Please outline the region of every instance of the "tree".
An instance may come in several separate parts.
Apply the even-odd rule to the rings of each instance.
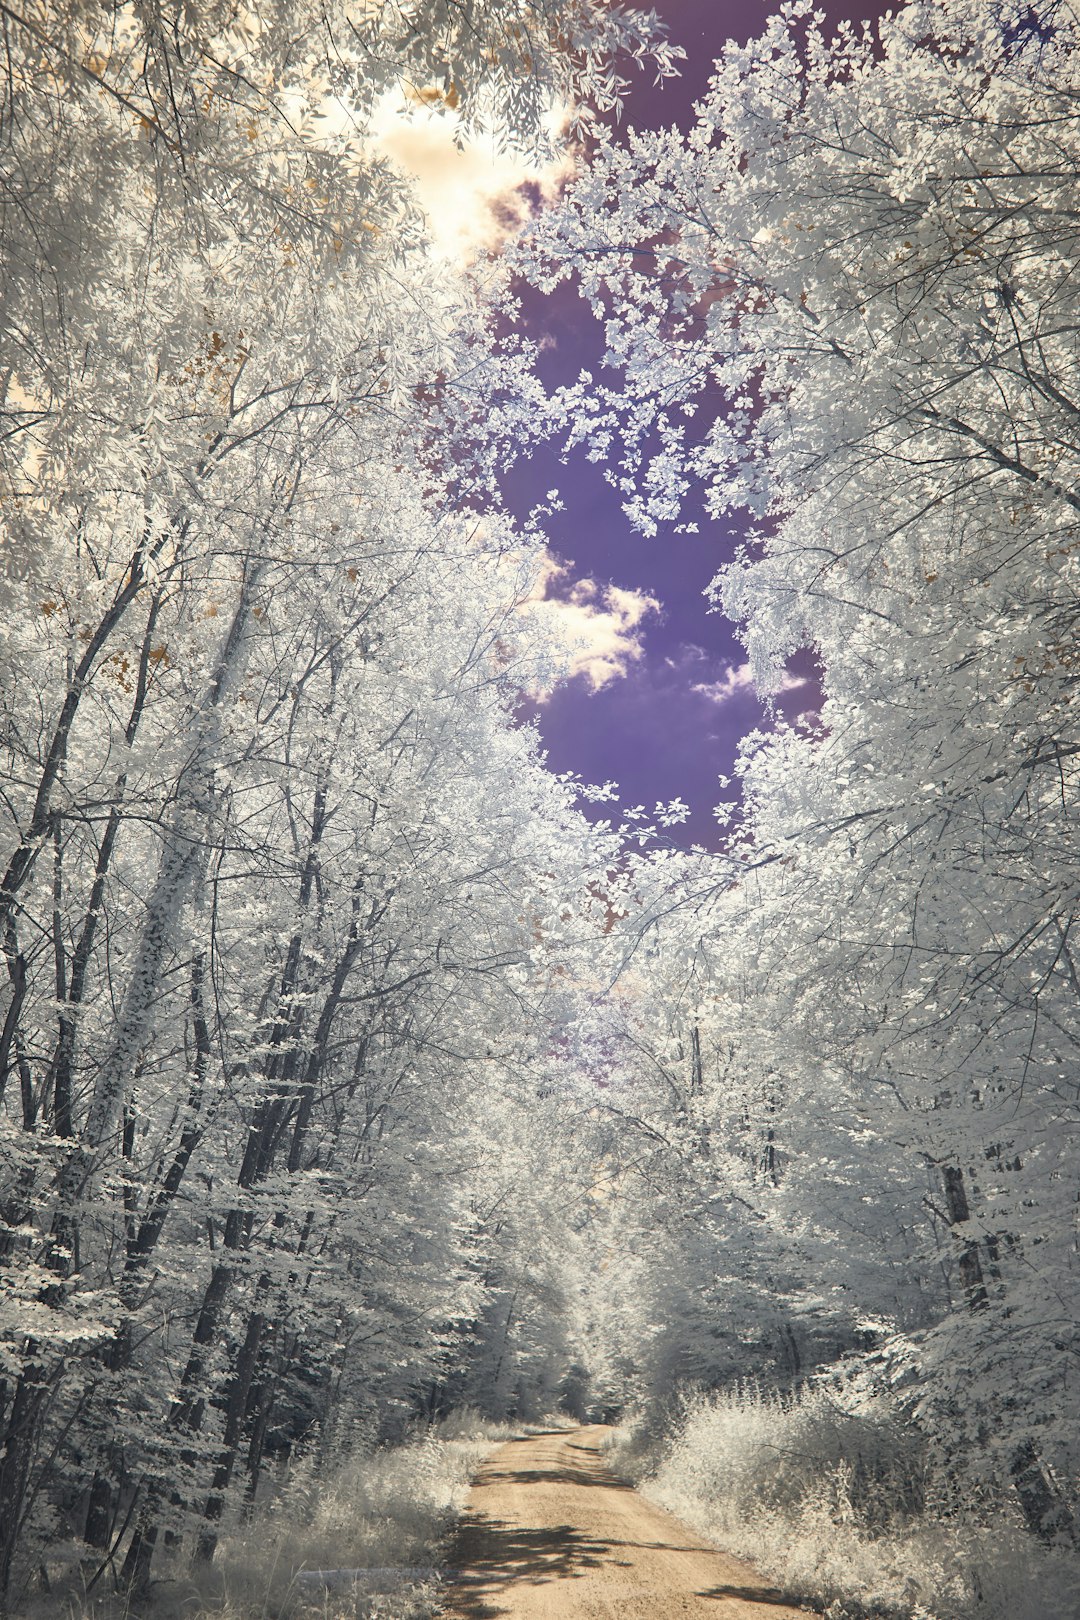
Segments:
[[[516,666],[548,657],[521,610],[537,576],[537,540],[453,505],[424,400],[471,361],[463,337],[478,326],[462,281],[431,261],[408,192],[366,140],[373,103],[401,81],[518,141],[538,144],[552,99],[617,95],[616,51],[669,60],[650,17],[527,4],[465,13],[436,6],[353,14],[340,7],[125,7],[96,19],[80,6],[0,9],[5,35],[3,471],[8,538],[0,927],[8,985],[0,1027],[0,1235],[8,1279],[0,1337],[0,1587],[57,1533],[56,1512],[98,1549],[95,1564],[144,1582],[163,1532],[211,1553],[220,1513],[240,1482],[254,1491],[267,1449],[316,1439],[350,1414],[385,1433],[413,1397],[399,1369],[408,1356],[418,1385],[483,1294],[459,1275],[478,1100],[535,1059],[548,967],[533,963],[583,914],[604,850],[511,721]]]
[[[1074,1471],[1078,1442],[1070,1370],[1077,1345],[1064,1302],[1076,1292],[1066,1160],[1075,1129],[1076,998],[1072,940],[1078,877],[1071,834],[1078,748],[1072,711],[1076,589],[1075,222],[1077,24],[1067,7],[950,4],[909,6],[871,32],[845,28],[828,44],[809,5],[787,5],[755,44],[724,55],[694,129],[607,142],[560,212],[539,223],[527,258],[540,286],[572,273],[607,324],[608,360],[626,379],[621,390],[582,383],[561,396],[569,437],[605,457],[621,441],[628,512],[645,531],[692,514],[689,492],[716,518],[741,509],[758,527],[714,581],[715,600],[742,624],[756,682],[769,692],[796,648],[814,647],[826,674],[820,728],[748,740],[744,762],[744,813],[730,850],[743,863],[746,923],[705,938],[753,956],[761,1068],[779,1075],[788,1098],[814,1106],[805,1152],[830,1118],[858,1144],[850,1174],[873,1162],[937,1323],[896,1344],[919,1374],[918,1414],[941,1445],[1014,1496],[1029,1528],[1049,1536],[1068,1521],[1055,1480]],[[833,1197],[808,1179],[805,1206],[824,1215]],[[840,1277],[853,1258],[851,1236],[837,1233]],[[848,1181],[841,1219],[850,1225],[855,1186]],[[952,1301],[935,1300],[939,1264]]]

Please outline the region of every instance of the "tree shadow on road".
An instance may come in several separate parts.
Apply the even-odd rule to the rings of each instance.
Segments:
[[[503,1599],[519,1584],[536,1584],[580,1578],[590,1570],[606,1565],[630,1569],[631,1560],[618,1556],[620,1549],[629,1548],[691,1554],[714,1551],[711,1547],[683,1546],[665,1542],[590,1537],[566,1524],[537,1528],[528,1528],[472,1513],[461,1520],[455,1544],[455,1577],[447,1593],[447,1615],[459,1620],[493,1620],[507,1611]],[[766,1590],[718,1587],[697,1594],[705,1598],[741,1597],[765,1604],[784,1604],[781,1594]]]
[[[823,1613],[819,1609],[809,1607],[805,1602],[774,1588],[740,1586],[724,1584],[697,1592],[694,1596],[721,1601],[734,1598],[759,1605],[800,1609],[810,1615]]]
[[[467,1515],[461,1522],[456,1539],[455,1558],[458,1573],[448,1593],[447,1613],[463,1620],[489,1620],[506,1611],[500,1606],[493,1606],[492,1600],[518,1584],[573,1579],[602,1564],[611,1544],[589,1537],[567,1525],[538,1528],[526,1528],[481,1516]]]
[[[611,1473],[600,1460],[595,1446],[570,1441],[562,1448],[558,1466],[549,1460],[536,1467],[517,1468],[513,1466],[513,1450],[519,1446],[531,1447],[536,1435],[507,1443],[500,1453],[505,1466],[485,1464],[477,1483],[485,1488],[500,1484],[576,1485],[622,1491],[631,1491],[633,1486]],[[580,1453],[583,1458],[579,1467],[566,1453],[571,1451]]]
[[[511,1468],[499,1469],[486,1468],[477,1483],[483,1487],[506,1483],[551,1485],[568,1484],[601,1488],[606,1491],[628,1491],[634,1488],[625,1482],[606,1475],[600,1475],[565,1466],[558,1468],[515,1469]]]

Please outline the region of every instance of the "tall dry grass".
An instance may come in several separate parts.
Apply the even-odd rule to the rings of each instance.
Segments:
[[[516,1431],[463,1410],[399,1447],[368,1450],[322,1470],[302,1461],[250,1511],[233,1510],[225,1524],[213,1566],[196,1577],[179,1558],[144,1599],[124,1599],[111,1592],[84,1593],[72,1568],[50,1590],[27,1601],[17,1612],[18,1620],[426,1620],[436,1612],[446,1538],[465,1502],[471,1476],[491,1446]]]
[[[748,1385],[727,1392],[689,1396],[669,1431],[659,1434],[642,1420],[628,1423],[614,1434],[609,1457],[647,1495],[724,1549],[753,1561],[781,1590],[838,1620],[1074,1620],[1080,1612],[1080,1570],[1074,1549],[1041,1547],[1003,1510],[991,1515],[969,1512],[910,1426],[900,1423],[885,1401],[862,1397],[854,1410],[824,1388],[783,1395]]]

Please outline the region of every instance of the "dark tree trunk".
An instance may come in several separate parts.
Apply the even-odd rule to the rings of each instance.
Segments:
[[[16,1385],[9,1412],[0,1461],[0,1607],[4,1604],[9,1585],[14,1557],[23,1523],[36,1442],[47,1397],[47,1391],[41,1369],[29,1358]]]
[[[1072,1514],[1058,1494],[1043,1464],[1034,1441],[1029,1436],[1014,1449],[1010,1462],[1010,1474],[1028,1531],[1043,1540],[1050,1540],[1073,1528]],[[964,1229],[970,1220],[970,1209],[962,1168],[948,1164],[942,1168],[947,1208],[951,1225],[959,1246],[959,1267],[968,1310],[975,1312],[987,1311],[990,1303],[977,1241]]]

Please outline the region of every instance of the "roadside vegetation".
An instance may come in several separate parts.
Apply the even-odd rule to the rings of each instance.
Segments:
[[[1071,1620],[1080,1605],[1080,1574],[1071,1548],[1042,1548],[999,1502],[971,1502],[942,1458],[934,1459],[916,1431],[885,1398],[845,1389],[833,1382],[786,1395],[750,1382],[715,1394],[689,1394],[665,1427],[651,1426],[642,1416],[614,1430],[607,1451],[610,1464],[649,1498],[709,1538],[716,1546],[751,1562],[790,1599],[807,1604],[831,1620],[964,1620],[983,1615],[1019,1620]]]
[[[321,1467],[298,1465],[277,1483],[267,1481],[258,1503],[232,1513],[223,1525],[214,1566],[193,1572],[181,1550],[173,1561],[164,1558],[152,1596],[123,1596],[103,1582],[95,1593],[79,1592],[78,1576],[53,1569],[54,1590],[29,1601],[21,1612],[30,1620],[230,1620],[425,1620],[437,1612],[450,1534],[466,1500],[471,1476],[490,1448],[516,1431],[465,1408],[401,1445],[367,1450]]]

